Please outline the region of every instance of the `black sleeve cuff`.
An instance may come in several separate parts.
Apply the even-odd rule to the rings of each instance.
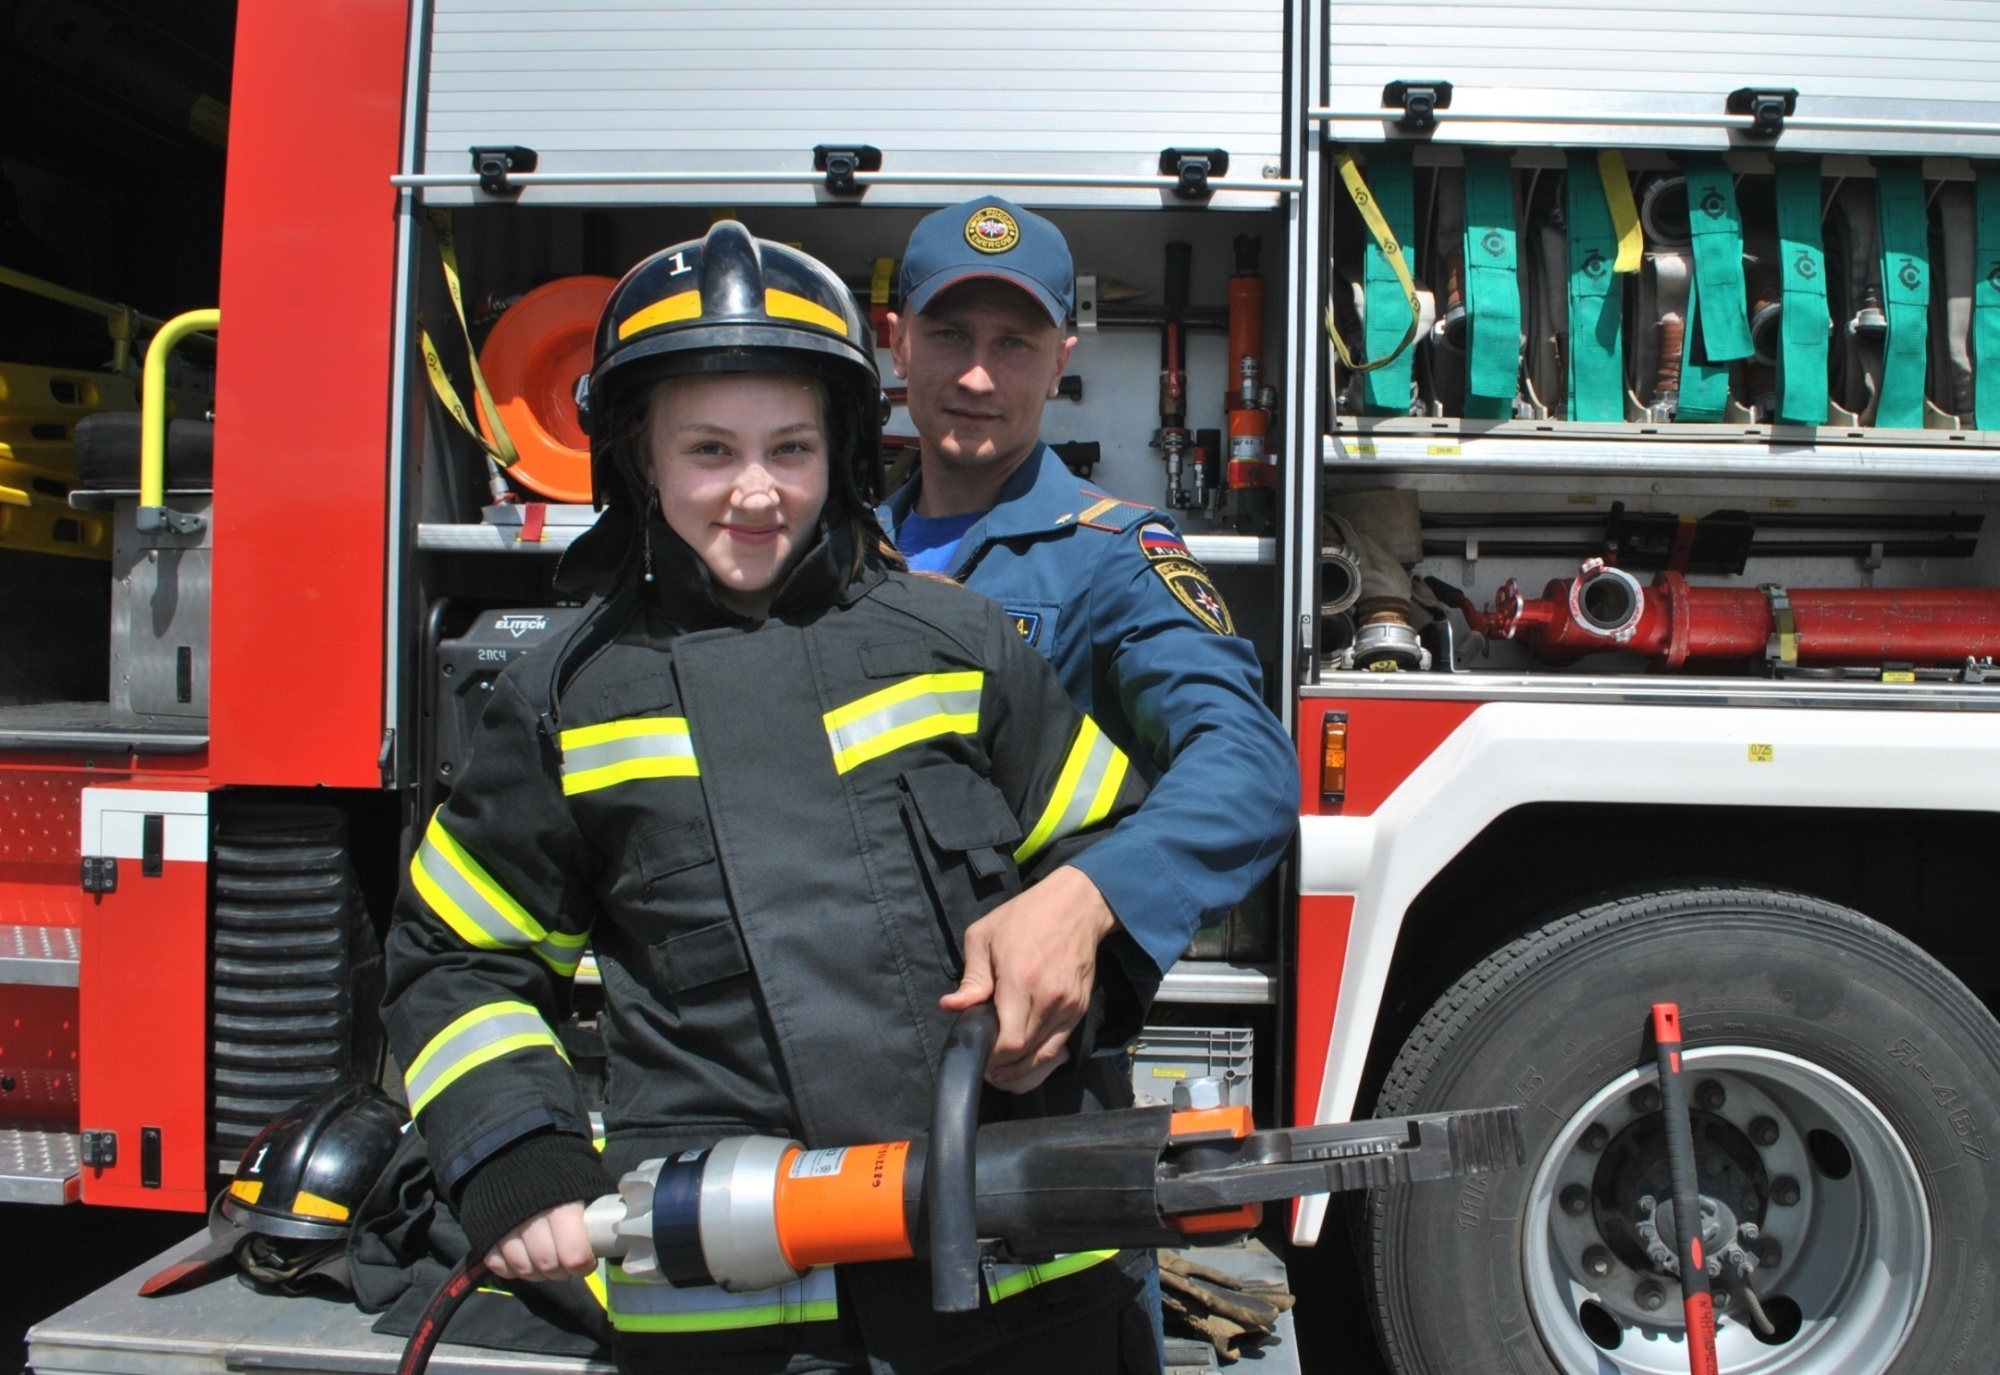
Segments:
[[[469,1255],[482,1258],[510,1231],[541,1212],[568,1202],[589,1202],[616,1189],[615,1183],[595,1149],[583,1138],[566,1133],[552,1132],[523,1138],[478,1166],[462,1184],[454,1208],[468,1239]]]

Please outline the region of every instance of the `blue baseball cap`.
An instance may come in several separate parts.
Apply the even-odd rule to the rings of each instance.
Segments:
[[[900,269],[900,289],[906,312],[920,314],[940,292],[963,281],[984,278],[1010,282],[1029,292],[1046,310],[1057,328],[1062,328],[1074,310],[1074,267],[1066,240],[1053,223],[997,197],[986,196],[928,215],[913,230]]]

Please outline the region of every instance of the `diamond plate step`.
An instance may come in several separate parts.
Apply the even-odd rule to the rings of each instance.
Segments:
[[[0,925],[0,984],[77,987],[80,956],[79,932],[76,928],[60,926]]]
[[[0,1202],[59,1204],[76,1202],[80,1195],[79,1137],[71,1133],[0,1128]]]

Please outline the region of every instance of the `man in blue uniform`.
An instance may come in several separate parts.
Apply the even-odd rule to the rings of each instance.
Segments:
[[[919,472],[877,514],[914,569],[944,573],[1000,603],[1021,635],[1051,659],[1068,694],[1154,783],[1148,801],[1095,847],[968,929],[965,980],[947,1007],[994,999],[1002,1026],[988,1081],[1020,1092],[1038,1083],[1063,1059],[1065,1041],[1087,1007],[1099,941],[1121,926],[1156,966],[1155,979],[1183,953],[1196,930],[1238,902],[1266,876],[1288,844],[1298,815],[1299,774],[1291,742],[1263,701],[1259,663],[1209,579],[1164,513],[1091,490],[1038,437],[1044,402],[1054,394],[1076,340],[1064,330],[1074,304],[1074,270],[1066,241],[1054,224],[993,196],[927,216],[913,232],[901,268],[903,311],[892,319],[892,355],[921,444]]]

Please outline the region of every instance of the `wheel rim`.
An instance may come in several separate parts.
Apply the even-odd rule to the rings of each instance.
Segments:
[[[1731,1303],[1717,1281],[1719,1364],[1733,1375],[1865,1375],[1885,1369],[1903,1344],[1922,1302],[1932,1241],[1921,1177],[1897,1133],[1872,1103],[1844,1080],[1817,1065],[1784,1053],[1752,1047],[1719,1046],[1687,1050],[1682,1061],[1694,1095],[1709,1105],[1696,1113],[1706,1250],[1720,1254],[1733,1240],[1756,1265],[1748,1280],[1781,1328],[1781,1340],[1765,1341],[1752,1331],[1745,1304]],[[1681,1375],[1689,1368],[1678,1280],[1648,1259],[1643,1190],[1654,1193],[1663,1229],[1672,1213],[1662,1159],[1657,1159],[1657,1073],[1634,1069],[1608,1084],[1563,1123],[1535,1175],[1523,1228],[1523,1270],[1530,1311],[1556,1366],[1568,1375]]]

